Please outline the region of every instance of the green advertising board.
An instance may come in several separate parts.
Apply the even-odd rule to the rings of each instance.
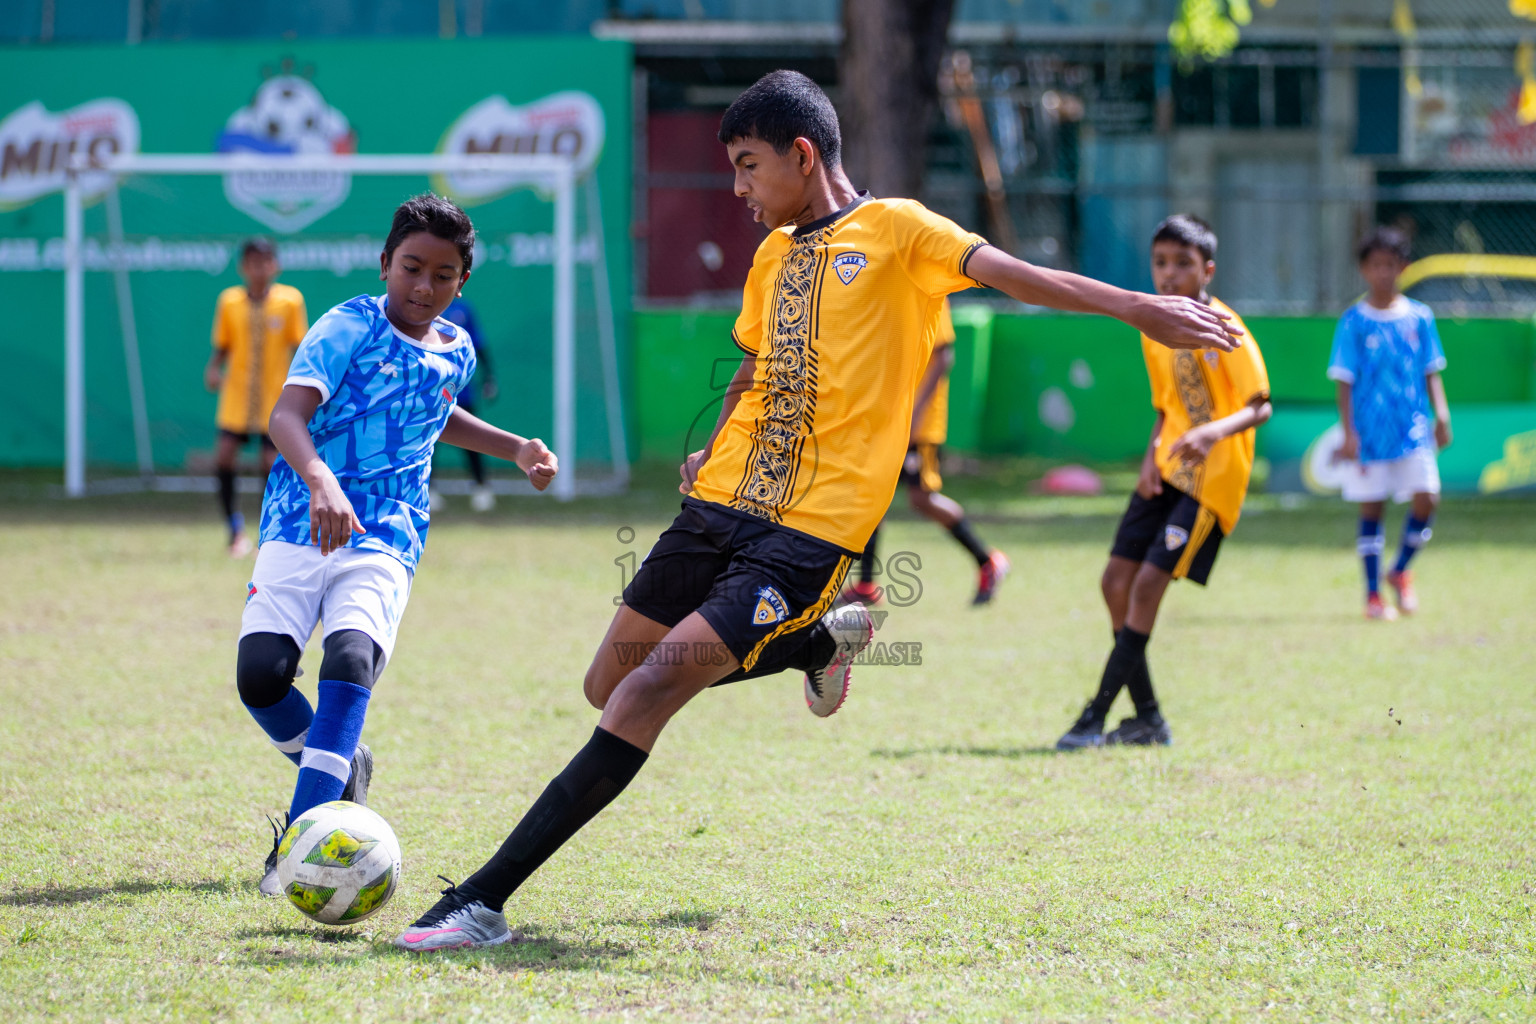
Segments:
[[[70,154],[243,152],[400,154],[526,152],[571,154],[577,166],[577,458],[605,461],[611,455],[598,339],[595,255],[600,237],[615,320],[620,382],[630,380],[629,305],[630,51],[626,43],[576,38],[19,48],[0,50],[0,274],[13,301],[9,371],[0,382],[0,465],[57,465],[63,458],[63,181]],[[135,462],[123,340],[124,305],[136,324],[155,461],[161,469],[177,469],[212,446],[214,397],[201,387],[215,301],[220,289],[236,284],[239,243],[256,234],[275,239],[284,267],[281,279],[303,292],[310,320],[357,293],[380,293],[378,254],[395,204],[431,187],[464,204],[481,232],[472,279],[466,287],[502,394],[482,415],[519,432],[549,436],[552,430],[552,201],[515,177],[285,173],[127,177],[120,187],[121,234],[114,233],[105,176],[85,174],[85,313],[87,452],[92,465]]]
[[[1507,494],[1536,492],[1536,402],[1452,405],[1453,444],[1437,455],[1443,490],[1448,493]],[[1328,494],[1338,494],[1342,475],[1350,470],[1351,464],[1337,463],[1331,456],[1342,436],[1336,409],[1330,405],[1277,405],[1274,418],[1259,431],[1259,453],[1271,462],[1268,490]]]

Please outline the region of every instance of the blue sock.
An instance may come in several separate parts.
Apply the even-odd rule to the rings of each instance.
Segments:
[[[242,513],[237,511],[230,514],[228,523],[231,536],[243,532],[245,521]]]
[[[1406,518],[1399,552],[1394,567],[1394,571],[1400,573],[1404,571],[1418,550],[1432,535],[1431,525],[1433,521],[1433,515],[1420,520],[1411,511]]]
[[[1357,550],[1362,558],[1364,565],[1368,595],[1379,594],[1379,573],[1380,557],[1384,550],[1385,542],[1381,521],[1362,518],[1359,523],[1357,542]]]
[[[318,706],[302,754],[299,773],[290,810],[290,819],[296,818],[316,805],[339,799],[350,774],[351,762],[360,738],[371,692],[366,688],[346,681],[320,680]]]
[[[308,701],[296,687],[291,687],[286,694],[277,704],[260,708],[245,705],[246,709],[267,735],[274,746],[295,764],[299,765],[314,714]]]

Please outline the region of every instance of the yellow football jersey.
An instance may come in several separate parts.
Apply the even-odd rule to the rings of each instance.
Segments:
[[[813,536],[850,552],[860,552],[891,502],[908,444],[915,393],[938,332],[944,296],[976,284],[965,273],[968,260],[986,241],[910,200],[878,200],[862,196],[837,213],[801,227],[776,229],[759,247],[745,286],[743,307],[732,335],[738,346],[756,358],[753,382],[718,435],[692,491],[693,496]]]
[[[1258,398],[1267,399],[1270,388],[1260,347],[1250,333],[1245,333],[1242,347],[1230,353],[1213,350],[1171,350],[1142,336],[1142,348],[1151,384],[1153,406],[1164,414],[1164,424],[1158,439],[1155,458],[1163,480],[1190,495],[1214,513],[1225,534],[1230,534],[1239,518],[1254,459],[1255,431],[1251,428],[1217,442],[1202,463],[1174,462],[1167,454],[1174,442],[1192,427],[1226,417]],[[1230,315],[1233,324],[1246,332],[1246,325],[1228,306],[1213,298],[1211,306]]]
[[[307,332],[307,318],[302,293],[292,287],[274,282],[261,302],[253,304],[244,286],[227,287],[218,298],[212,334],[212,346],[227,353],[224,377],[219,396],[216,421],[218,428],[239,433],[266,433],[270,413],[281,392],[294,351]]]
[[[949,375],[946,371],[937,381],[912,436],[913,443],[937,445],[943,444],[947,437],[948,400],[949,394]],[[954,344],[956,336],[948,301],[942,304],[939,328],[934,344],[934,356],[938,355],[941,348]],[[927,366],[919,379],[920,383],[927,373]]]

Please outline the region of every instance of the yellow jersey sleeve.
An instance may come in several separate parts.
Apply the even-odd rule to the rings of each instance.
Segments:
[[[782,233],[777,231],[768,236],[758,248],[744,286],[742,307],[732,331],[732,340],[743,352],[753,356],[758,355],[762,346],[764,301],[763,277],[770,262],[783,247]]]
[[[975,251],[988,243],[981,236],[964,230],[952,221],[930,211],[919,203],[908,200],[898,204],[891,219],[893,249],[911,280],[925,293],[936,298],[974,286],[978,283],[966,275],[967,264]]]

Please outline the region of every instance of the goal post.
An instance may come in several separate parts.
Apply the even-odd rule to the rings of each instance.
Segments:
[[[627,486],[628,472],[615,324],[601,226],[601,205],[594,177],[579,178],[573,160],[553,154],[493,154],[371,155],[225,153],[221,154],[122,154],[88,163],[78,158],[70,167],[64,190],[64,203],[65,493],[73,498],[87,494],[86,271],[109,270],[114,274],[136,460],[143,487],[184,490],[186,480],[158,475],[145,399],[139,340],[140,318],[135,316],[129,276],[134,267],[125,242],[120,186],[127,182],[204,176],[231,179],[258,183],[294,179],[350,181],[352,177],[430,178],[438,186],[493,181],[508,189],[531,187],[553,204],[547,251],[516,259],[550,266],[549,292],[550,440],[563,465],[550,490],[563,501],[582,493],[611,493]],[[577,264],[590,260],[593,304],[589,313],[602,380],[600,391],[610,472],[577,480],[578,425]],[[88,251],[84,212],[88,195],[105,198],[108,244]],[[278,246],[306,244],[302,232],[276,232]],[[578,219],[585,205],[587,238],[578,238]],[[513,493],[525,488],[502,479],[497,489]],[[487,232],[472,208],[483,246]],[[531,429],[520,421],[507,424],[523,433]],[[204,296],[209,315],[213,307],[211,290]],[[478,252],[474,270],[481,271],[484,257]],[[518,246],[496,246],[498,255]],[[308,310],[312,321],[324,306]],[[506,236],[524,242],[537,236]],[[264,234],[252,224],[247,234]]]

